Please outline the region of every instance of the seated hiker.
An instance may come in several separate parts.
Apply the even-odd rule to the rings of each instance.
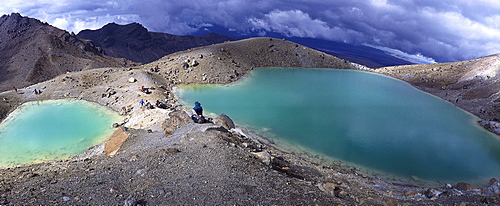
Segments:
[[[154,67],[156,68],[151,68],[150,71],[153,72],[159,72],[159,70],[160,70],[158,66]]]
[[[148,94],[152,93],[148,90],[150,89],[143,86],[141,86],[141,91],[147,94]]]
[[[195,104],[195,107],[193,107],[193,112],[192,119],[197,123],[204,123],[206,121],[204,116],[203,115],[203,108],[201,106],[201,102],[200,104],[197,100],[194,104]]]
[[[144,105],[146,109],[154,109],[154,105],[153,105],[147,100],[145,100]]]
[[[158,99],[156,102],[156,106],[159,108],[166,109],[167,107],[164,103],[159,101]]]

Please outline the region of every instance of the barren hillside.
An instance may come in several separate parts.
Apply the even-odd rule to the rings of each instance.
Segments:
[[[410,83],[420,89],[435,95],[454,104],[459,107],[485,120],[500,120],[500,54],[469,60],[457,62],[425,65],[415,65],[388,67],[377,69],[376,72],[392,76]]]
[[[50,79],[67,71],[83,70],[93,68],[113,66],[114,67],[131,66],[131,62],[127,60],[114,58],[104,55],[90,42],[81,40],[66,31],[61,30],[33,18],[23,17],[20,14],[14,13],[9,15],[3,15],[0,20],[0,91],[4,91],[15,87],[20,88]]]
[[[147,68],[153,68],[157,66],[160,68],[160,74],[174,83],[226,83],[234,81],[254,68],[259,67],[289,67],[322,68],[357,69],[356,65],[349,62],[310,48],[283,39],[263,38],[254,38],[196,48],[172,54],[164,57],[157,61],[144,65]]]

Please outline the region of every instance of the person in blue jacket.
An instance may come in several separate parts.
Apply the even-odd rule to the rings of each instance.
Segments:
[[[201,105],[202,104],[197,101],[193,104],[195,104],[195,107],[193,107],[193,112],[192,119],[197,123],[204,123],[205,121],[205,119],[203,115],[203,109]]]

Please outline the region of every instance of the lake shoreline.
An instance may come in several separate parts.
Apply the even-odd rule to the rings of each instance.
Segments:
[[[229,114],[237,123],[246,123],[248,128],[253,127],[255,132],[272,139],[278,145],[286,151],[293,151],[297,153],[311,152],[350,162],[355,168],[362,169],[371,176],[381,176],[386,170],[386,179],[401,178],[401,183],[422,186],[440,186],[444,183],[453,184],[460,182],[468,182],[479,185],[486,184],[491,177],[498,178],[499,165],[489,147],[500,147],[500,142],[494,140],[497,136],[478,126],[476,122],[478,118],[443,100],[425,93],[402,81],[394,78],[356,70],[273,68],[256,68],[249,74],[250,78],[229,85],[196,85],[180,86],[175,93],[184,102],[200,101],[206,110],[205,114],[212,112]],[[455,142],[451,148],[443,142]],[[461,167],[469,173],[456,171]],[[465,155],[456,151],[469,151]],[[316,107],[329,109],[317,110]],[[368,164],[366,158],[372,159]],[[360,86],[357,82],[364,82]],[[378,172],[371,172],[368,168]]]
[[[86,148],[106,141],[114,130],[111,124],[121,121],[122,118],[112,110],[95,103],[82,100],[68,99],[60,99],[58,100],[52,100],[32,101],[24,103],[11,113],[0,125],[0,138],[2,142],[0,151],[2,159],[0,161],[0,168],[4,168],[58,160],[62,159],[66,159],[84,152]]]

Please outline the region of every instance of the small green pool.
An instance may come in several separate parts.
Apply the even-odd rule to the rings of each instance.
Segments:
[[[77,154],[83,153],[87,147],[93,146],[101,143],[109,137],[115,129],[112,124],[120,121],[120,116],[115,112],[109,109],[90,102],[75,100],[50,100],[44,101],[25,103],[7,117],[0,125],[0,168],[12,167],[20,165],[68,158]]]

